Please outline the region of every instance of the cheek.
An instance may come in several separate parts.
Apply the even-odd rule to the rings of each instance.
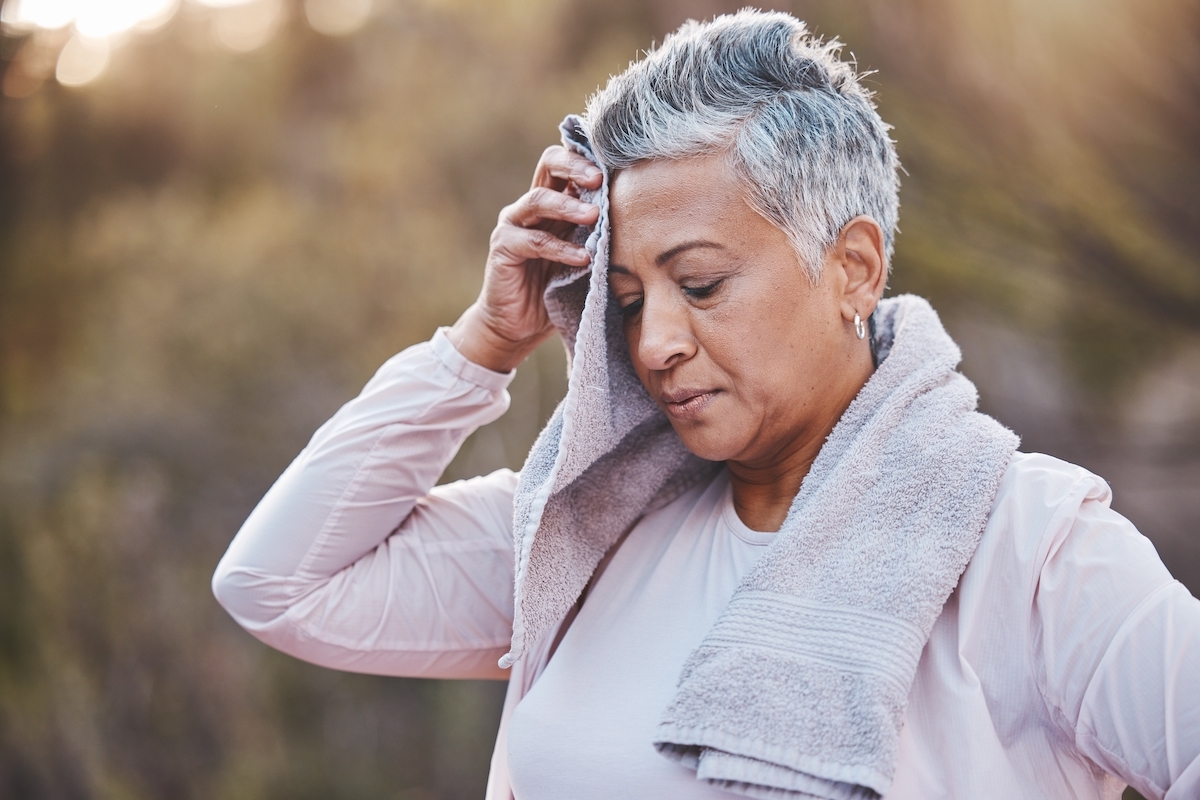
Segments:
[[[724,305],[704,316],[699,326],[705,353],[737,384],[734,388],[747,395],[757,394],[754,388],[769,378],[774,364],[778,362],[781,348],[789,348],[787,326],[780,324],[778,310],[760,302],[741,301]]]
[[[818,354],[824,340],[824,328],[803,306],[782,291],[757,303],[741,304],[713,317],[705,340],[712,360],[718,363],[731,381],[734,394],[743,411],[763,416],[774,415],[776,411],[804,405],[820,370]]]

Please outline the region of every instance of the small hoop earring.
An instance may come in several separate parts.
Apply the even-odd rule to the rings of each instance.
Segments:
[[[865,338],[866,334],[866,327],[858,313],[855,313],[854,322],[855,333],[858,339],[861,340]]]

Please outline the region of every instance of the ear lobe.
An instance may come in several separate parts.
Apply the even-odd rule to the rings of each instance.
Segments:
[[[855,313],[860,314],[864,319],[872,313],[885,288],[887,276],[887,262],[882,230],[874,218],[861,214],[847,223],[840,233],[840,250],[843,255],[841,267],[845,272],[845,282],[843,292],[843,312],[848,320],[852,319]]]

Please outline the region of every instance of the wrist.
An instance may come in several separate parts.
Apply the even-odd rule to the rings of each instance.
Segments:
[[[484,313],[476,304],[467,309],[455,324],[446,331],[446,336],[462,356],[473,363],[495,372],[504,373],[510,372],[520,365],[540,343],[541,339],[515,339],[500,334],[488,322]]]

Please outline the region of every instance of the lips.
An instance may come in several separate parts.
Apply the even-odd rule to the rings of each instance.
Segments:
[[[711,401],[717,394],[717,390],[697,389],[680,389],[667,392],[661,392],[660,398],[667,413],[671,416],[678,419],[691,419],[696,417]]]

